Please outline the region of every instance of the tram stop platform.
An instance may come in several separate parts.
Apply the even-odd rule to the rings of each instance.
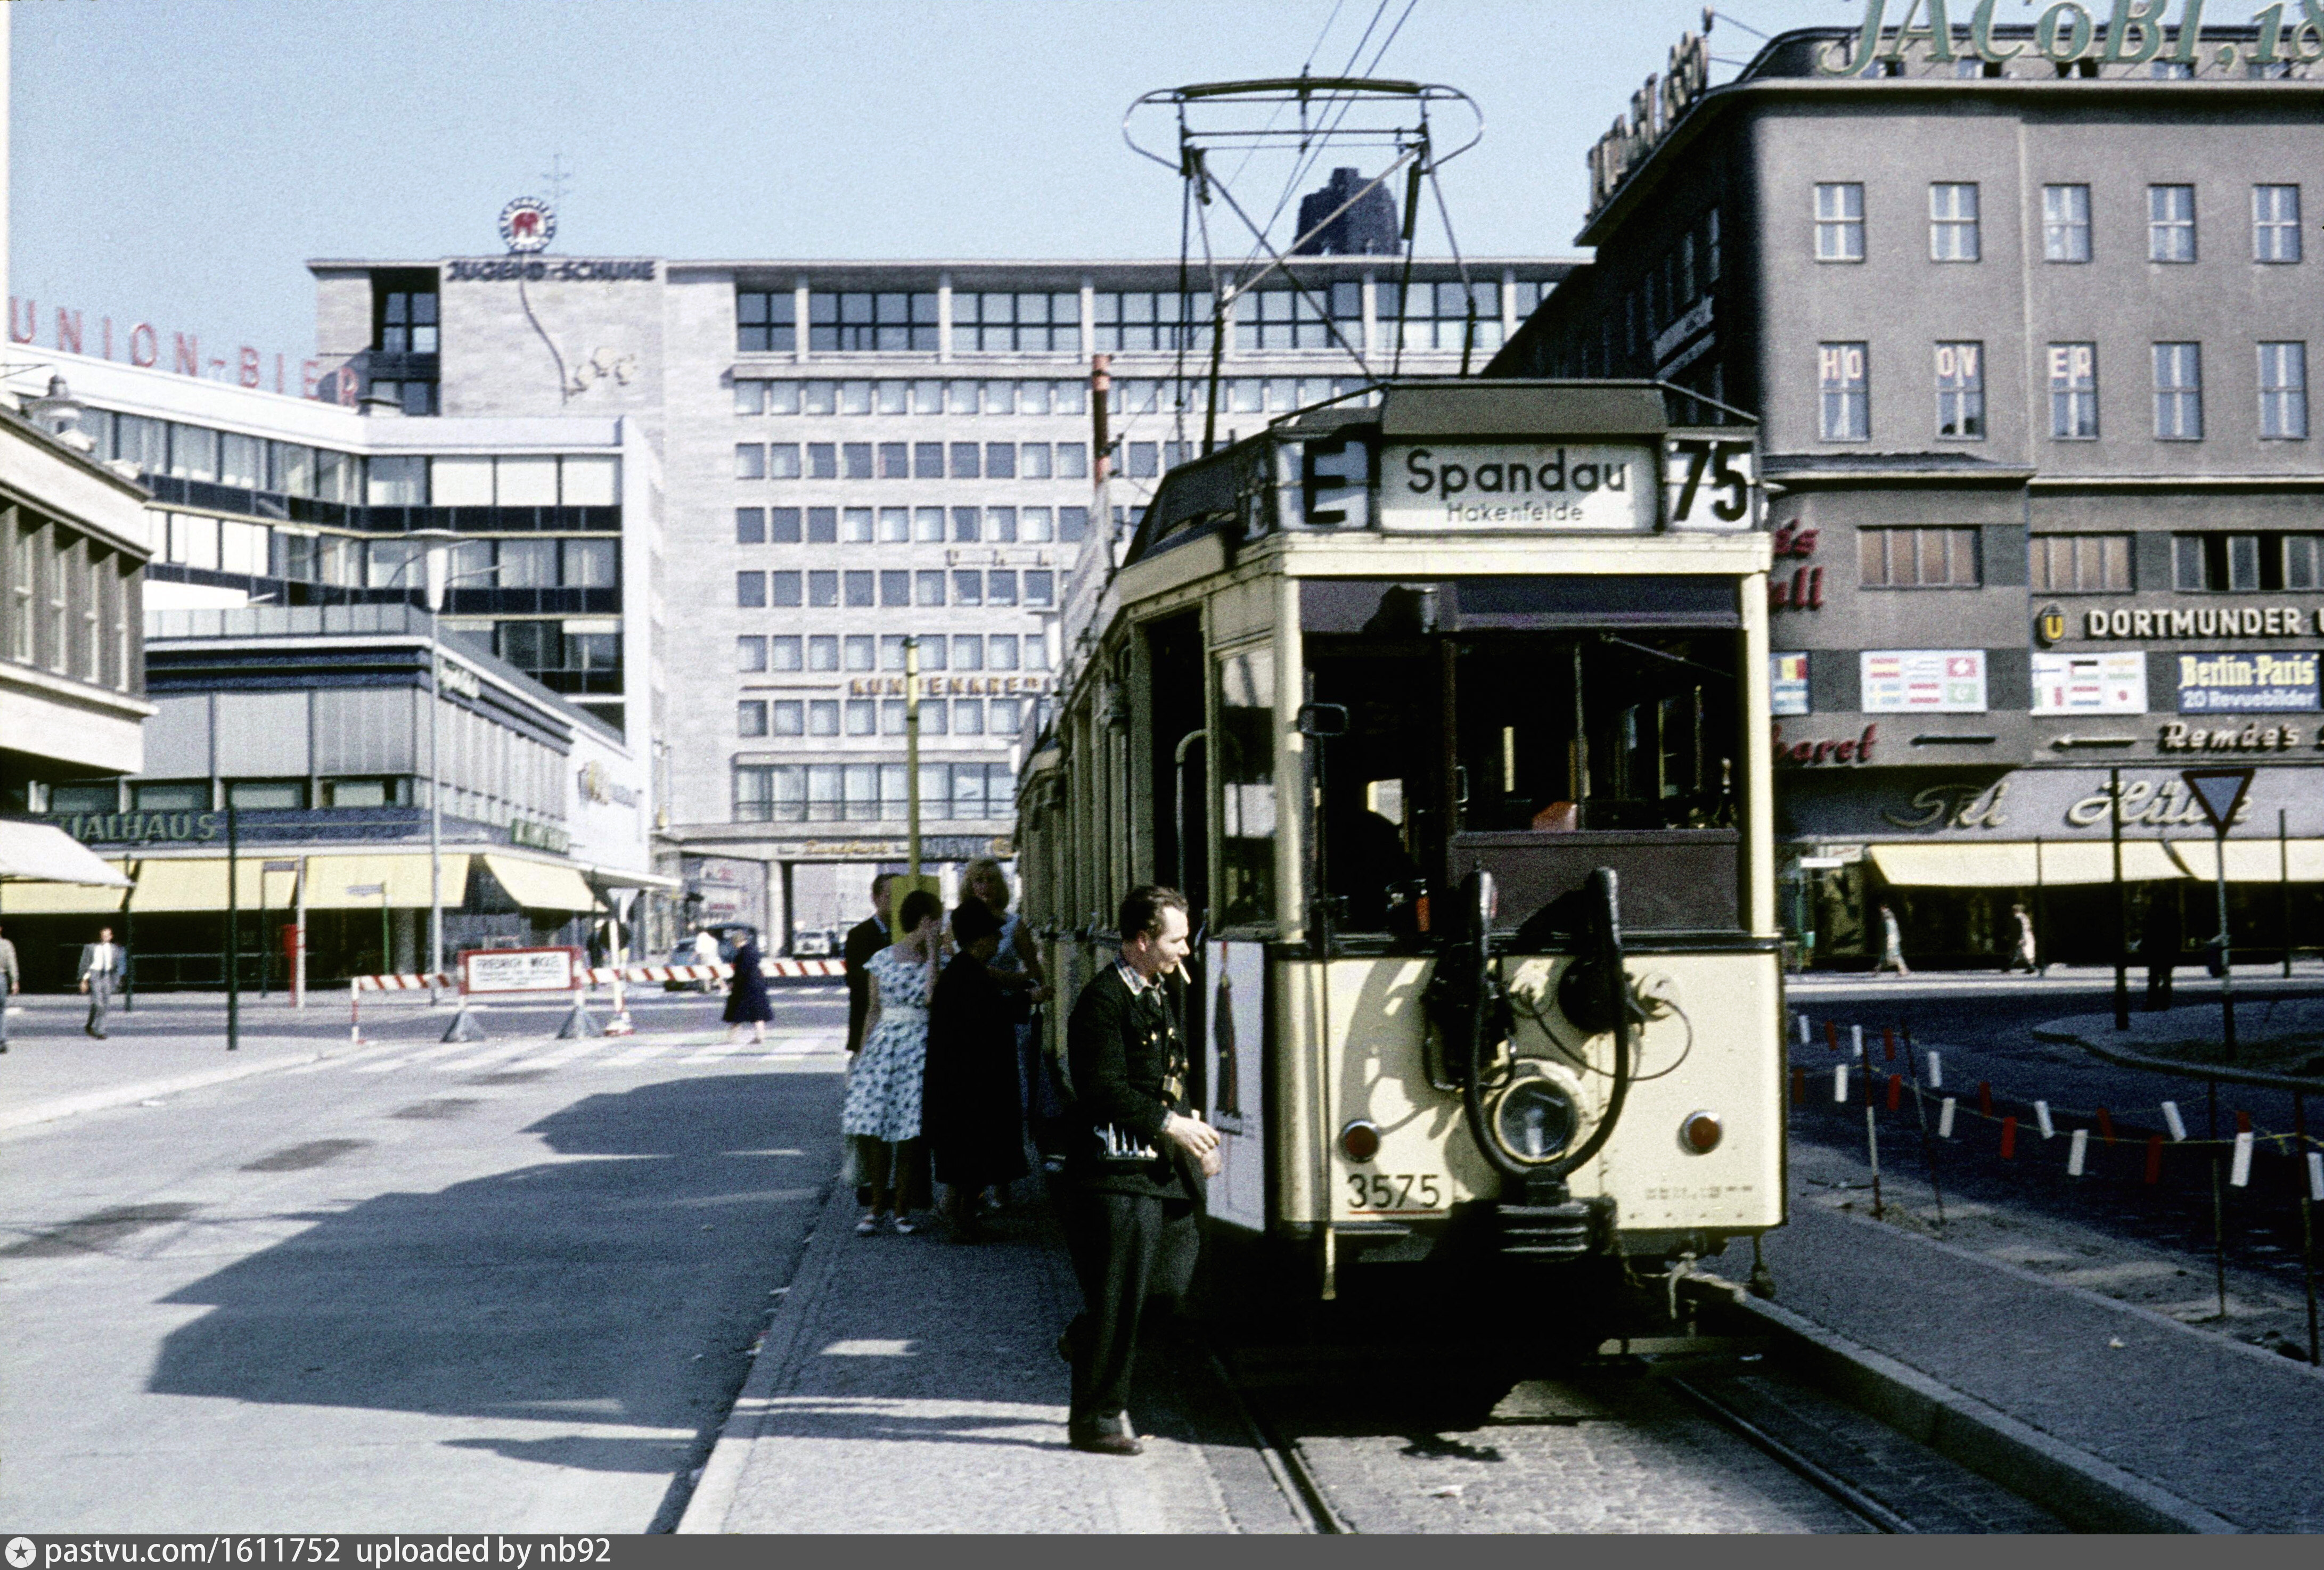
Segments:
[[[1068,1373],[1055,1346],[1080,1299],[1052,1211],[1031,1180],[1016,1185],[1010,1210],[990,1219],[991,1241],[962,1245],[936,1221],[910,1235],[855,1235],[853,1194],[835,1184],[747,1381],[677,1529],[682,1533],[1217,1533],[1276,1518],[1286,1533],[1300,1528],[1257,1453],[1234,1428],[1223,1391],[1171,1389],[1160,1373],[1180,1360],[1142,1350],[1137,1422],[1147,1449],[1134,1459],[1081,1454],[1066,1444]],[[1222,1491],[1232,1492],[1240,1507],[1230,1516]]]
[[[986,1244],[957,1245],[939,1223],[911,1235],[856,1236],[852,1194],[835,1187],[677,1530],[687,1533],[897,1532],[1192,1533],[1303,1529],[1304,1516],[1200,1354],[1167,1346],[1142,1351],[1137,1420],[1147,1452],[1134,1460],[1083,1455],[1065,1444],[1067,1373],[1053,1345],[1079,1299],[1050,1210],[1027,1182]],[[2324,1454],[2324,1377],[2307,1366],[1937,1241],[1836,1210],[1802,1192],[1764,1251],[1777,1289],[1766,1327],[1840,1368],[1839,1382],[1875,1414],[2063,1514],[2147,1531],[2297,1532],[2324,1529],[2324,1497],[2291,1457]],[[1739,1283],[1751,1256],[1740,1244],[1710,1265]]]

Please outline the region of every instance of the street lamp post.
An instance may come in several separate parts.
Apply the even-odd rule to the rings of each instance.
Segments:
[[[404,537],[423,546],[424,582],[429,624],[429,742],[430,911],[428,976],[431,1007],[440,1004],[439,978],[443,970],[443,904],[441,877],[440,696],[443,667],[440,635],[437,623],[447,589],[455,581],[496,574],[495,566],[452,575],[447,570],[450,548],[460,538],[455,531],[444,528],[410,530]],[[399,570],[399,575],[410,568],[409,560]]]

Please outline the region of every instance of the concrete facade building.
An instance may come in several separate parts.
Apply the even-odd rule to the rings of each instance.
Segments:
[[[2310,413],[2310,353],[2324,337],[2314,221],[2324,150],[2324,75],[2250,27],[2178,31],[1954,27],[1950,38],[1811,30],[1772,41],[1730,85],[1707,88],[1700,39],[1592,154],[1591,263],[1562,283],[1494,364],[1500,374],[1655,375],[1760,420],[1779,567],[1773,587],[1781,818],[1801,879],[1791,919],[1821,958],[1862,963],[1877,900],[1904,914],[1908,951],[1960,963],[1994,963],[2015,939],[2011,903],[2038,904],[2049,952],[2082,959],[2113,951],[2109,796],[2117,768],[2134,907],[2209,878],[2209,830],[2179,773],[2190,764],[2252,764],[2260,769],[2230,856],[2238,944],[2314,943],[2324,858],[2324,739],[2317,668],[2324,637],[2324,462]],[[2190,905],[2187,932],[2217,926]]]

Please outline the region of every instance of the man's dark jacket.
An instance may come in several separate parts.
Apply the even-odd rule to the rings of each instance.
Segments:
[[[1118,965],[1109,964],[1084,987],[1068,1021],[1068,1062],[1076,1101],[1077,1148],[1070,1153],[1070,1170],[1085,1189],[1176,1199],[1190,1197],[1179,1148],[1161,1133],[1169,1113],[1190,1116],[1191,1062],[1178,1015],[1164,986],[1133,996]],[[1155,1148],[1156,1157],[1144,1162],[1102,1158],[1099,1129],[1109,1124]],[[1182,1088],[1172,1097],[1165,1084],[1176,1057]]]
[[[872,956],[891,945],[890,934],[876,918],[867,918],[847,932],[843,952],[845,980],[849,996],[849,1015],[846,1048],[852,1054],[861,1048],[870,998],[870,979],[866,968]]]

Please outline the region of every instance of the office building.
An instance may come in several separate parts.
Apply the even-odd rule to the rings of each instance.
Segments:
[[[1215,410],[1206,392],[1213,297],[1175,262],[686,261],[540,255],[314,262],[324,377],[346,371],[369,399],[403,409],[399,438],[425,452],[430,425],[538,418],[617,420],[653,448],[661,537],[645,610],[653,653],[625,658],[632,743],[655,747],[664,871],[682,878],[694,916],[749,922],[782,938],[858,920],[871,873],[906,857],[905,660],[912,638],[923,677],[919,785],[924,854],[932,868],[1010,851],[1015,767],[1053,689],[1064,584],[1084,545],[1132,520],[1163,470],[1212,435],[1222,441],[1300,405],[1356,392],[1400,357],[1406,373],[1480,366],[1567,264],[1536,259],[1443,263],[1359,254],[1303,256],[1233,302]],[[1111,491],[1097,518],[1090,364],[1111,357]],[[650,695],[650,726],[637,722],[639,693]]]
[[[1708,87],[1706,46],[1691,37],[1590,157],[1591,262],[1560,283],[1491,367],[1499,374],[1657,376],[1760,421],[1777,570],[1771,586],[1779,824],[1800,882],[1788,917],[1818,958],[1858,965],[1877,952],[1876,903],[1899,907],[1909,956],[1989,965],[2015,941],[2010,904],[2034,905],[2049,956],[2106,959],[2115,941],[2108,796],[2118,771],[2133,932],[2146,896],[2209,897],[2209,830],[2180,773],[2195,765],[2251,765],[2258,770],[2228,859],[2239,945],[2314,944],[2324,907],[2324,730],[2317,669],[2324,641],[2324,464],[2310,410],[2310,353],[2324,339],[2315,231],[2324,155],[2324,69],[2266,29],[2203,27],[2200,37],[2151,21],[2028,26],[1790,32],[1768,43],[1730,84]],[[2217,923],[2190,902],[2185,930],[2206,936]]]

